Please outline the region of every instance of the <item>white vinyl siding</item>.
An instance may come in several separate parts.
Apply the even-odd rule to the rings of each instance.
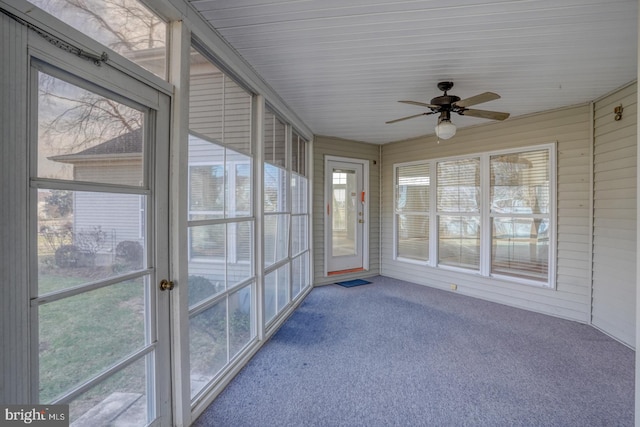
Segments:
[[[512,281],[406,262],[394,259],[393,210],[393,185],[383,185],[382,192],[382,257],[381,274],[392,277],[442,289],[451,289],[451,285],[457,285],[457,292],[468,295],[544,313],[585,322],[589,321],[590,305],[589,190],[590,186],[589,135],[590,118],[589,107],[585,105],[519,118],[512,118],[505,122],[460,129],[453,139],[437,144],[434,136],[424,137],[382,145],[383,171],[383,183],[393,183],[394,165],[419,160],[437,159],[503,150],[515,150],[519,147],[530,147],[557,141],[556,149],[557,226],[556,287],[552,289],[536,286],[514,286]]]
[[[593,261],[593,297],[592,324],[630,346],[635,346],[636,257],[636,177],[637,173],[636,144],[637,103],[636,98],[637,85],[633,84],[595,103],[594,140],[594,198]],[[624,108],[622,120],[614,121],[614,108],[620,105]]]

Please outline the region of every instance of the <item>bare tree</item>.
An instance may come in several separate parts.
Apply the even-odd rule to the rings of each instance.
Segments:
[[[72,85],[45,74],[41,74],[39,91],[40,103],[49,108],[47,117],[41,117],[41,135],[61,152],[70,152],[85,148],[100,142],[141,128],[143,124],[143,115],[138,111],[124,104],[86,90],[76,88],[69,90]],[[146,57],[148,62],[158,61],[154,52],[159,51],[158,55],[164,57],[164,49],[166,42],[166,31],[164,22],[137,0],[32,0],[35,4],[82,30],[117,52],[136,61],[137,56]],[[67,88],[60,87],[68,84]]]
[[[107,43],[109,47],[118,52],[133,51],[143,49],[148,49],[165,46],[164,23],[153,13],[136,0],[64,0],[66,6],[85,15],[100,28],[111,35],[112,41]]]
[[[139,111],[113,100],[88,91],[75,88],[68,90],[63,90],[72,85],[45,74],[41,74],[39,92],[40,102],[46,104],[40,107],[41,111],[49,107],[53,117],[42,121],[41,137],[58,147],[59,151],[66,152],[76,151],[125,133],[131,132],[142,127],[143,123],[143,114]],[[64,144],[59,143],[64,139]]]

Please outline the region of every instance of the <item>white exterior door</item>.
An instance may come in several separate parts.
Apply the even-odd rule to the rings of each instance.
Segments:
[[[162,291],[159,284],[168,278],[168,149],[169,97],[107,66],[99,67],[44,45],[31,57],[30,78],[30,220],[29,237],[31,271],[30,290],[31,311],[32,399],[40,403],[70,405],[70,421],[83,425],[101,425],[100,412],[107,411],[113,425],[171,425],[169,321],[169,290]]]
[[[368,215],[367,201],[368,197],[365,184],[365,170],[368,163],[359,160],[328,157],[325,162],[325,200],[326,204],[325,221],[326,238],[325,238],[327,275],[357,271],[367,269],[365,249]]]

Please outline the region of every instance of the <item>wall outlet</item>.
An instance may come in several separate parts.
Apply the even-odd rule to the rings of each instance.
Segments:
[[[450,284],[450,289],[453,291],[457,291],[457,285],[455,284]]]

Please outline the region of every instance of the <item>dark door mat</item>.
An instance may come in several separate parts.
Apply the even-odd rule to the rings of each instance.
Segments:
[[[336,284],[345,287],[353,287],[361,285],[370,284],[371,282],[366,280],[360,279],[356,279],[347,281],[339,282],[334,283]]]

